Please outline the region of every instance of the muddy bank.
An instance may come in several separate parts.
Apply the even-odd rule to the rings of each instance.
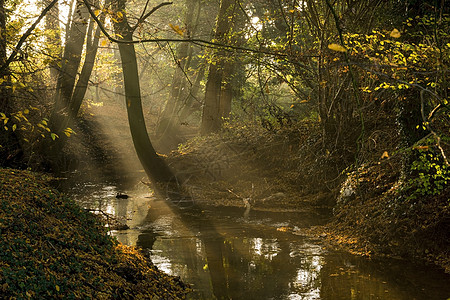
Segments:
[[[79,207],[76,203],[49,187],[47,178],[41,174],[9,169],[0,169],[0,251],[2,255],[0,262],[0,294],[6,298],[85,298],[108,299],[184,299],[189,290],[177,277],[169,276],[158,270],[150,260],[133,248],[120,244],[107,233],[103,220]]]

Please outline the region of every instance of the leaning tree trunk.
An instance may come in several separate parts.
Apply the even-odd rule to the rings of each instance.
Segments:
[[[92,34],[89,34],[86,43],[86,55],[85,59],[79,78],[75,87],[69,107],[69,121],[75,119],[78,113],[85,95],[87,89],[89,84],[89,80],[91,76],[97,54],[98,49],[98,45],[101,32],[98,25],[97,28],[92,39]],[[100,21],[104,21],[104,14],[100,20]],[[92,25],[95,22],[91,21]]]
[[[55,105],[54,114],[58,115],[67,113],[66,110],[71,99],[76,80],[76,77],[81,61],[84,43],[86,37],[88,26],[89,14],[87,9],[81,1],[77,1],[77,10],[73,17],[68,39],[67,38],[62,62],[62,66],[57,85],[58,93]]]
[[[139,81],[138,68],[134,44],[119,43],[119,51],[122,64],[127,112],[131,134],[135,149],[138,157],[146,173],[150,179],[156,183],[166,183],[173,179],[173,174],[167,164],[157,155],[149,138],[145,123],[142,107]],[[133,37],[133,30],[128,23],[125,12],[125,0],[116,0],[116,11],[123,12],[123,19],[113,25],[117,35],[123,37],[123,40],[127,40],[131,41]]]

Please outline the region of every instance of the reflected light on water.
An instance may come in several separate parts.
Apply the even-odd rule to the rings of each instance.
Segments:
[[[196,242],[196,251],[197,255],[202,255],[203,250],[201,249],[203,248],[202,243],[200,239],[197,239]]]
[[[320,286],[320,272],[322,268],[323,260],[322,256],[311,256],[306,258],[302,261],[306,264],[303,267],[297,270],[297,275],[292,285],[292,289],[302,291],[298,294],[290,294],[288,299],[320,299],[320,289],[318,285]]]
[[[271,260],[277,255],[280,250],[279,245],[276,239],[269,239],[255,238],[251,240],[251,246],[250,246],[254,253],[259,256],[263,256],[266,259]]]
[[[171,261],[167,258],[163,256],[153,254],[152,257],[152,261],[158,268],[160,270],[170,275],[175,275],[172,269],[172,265]]]

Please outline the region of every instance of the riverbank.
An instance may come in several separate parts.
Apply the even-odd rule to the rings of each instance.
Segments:
[[[49,187],[48,182],[50,178],[37,173],[8,169],[0,169],[0,251],[1,255],[0,266],[0,294],[6,298],[79,298],[112,299],[184,299],[190,289],[176,277],[170,276],[158,270],[149,259],[133,248],[120,244],[108,234],[102,218],[86,211],[78,206],[75,202]]]
[[[402,180],[400,172],[400,159],[397,155],[377,163],[365,165],[348,175],[346,182],[342,185],[341,194],[334,209],[334,216],[331,222],[325,227],[316,229],[316,234],[325,235],[330,243],[352,253],[365,256],[392,257],[423,261],[441,266],[448,274],[450,270],[450,186],[444,186],[434,194],[422,194],[417,186],[407,186]]]
[[[366,256],[391,257],[433,263],[450,272],[450,201],[450,188],[444,184],[439,185],[432,170],[422,176],[425,180],[410,180],[405,182],[401,175],[402,152],[395,150],[399,142],[395,132],[395,119],[386,117],[371,133],[367,125],[369,139],[360,154],[364,162],[356,171],[353,166],[355,146],[348,142],[346,154],[323,150],[321,133],[317,123],[303,122],[287,128],[270,131],[246,125],[227,127],[223,132],[206,137],[194,138],[168,155],[168,161],[179,177],[185,182],[184,189],[196,203],[217,206],[249,207],[253,210],[280,211],[302,211],[312,207],[333,210],[333,216],[327,226],[305,230],[305,234],[319,236],[335,248],[339,248],[355,254]],[[439,178],[444,182],[448,173]]]
[[[167,160],[178,178],[185,183],[183,188],[197,203],[218,206],[229,206],[244,207],[248,201],[253,209],[263,210],[294,211],[303,210],[311,206],[319,206],[328,207],[334,205],[334,199],[338,192],[339,175],[338,166],[340,165],[339,158],[320,152],[319,130],[316,123],[306,122],[294,127],[277,131],[268,131],[257,126],[237,125],[225,128],[222,132],[204,137],[197,137],[179,146],[177,150],[168,154]]]

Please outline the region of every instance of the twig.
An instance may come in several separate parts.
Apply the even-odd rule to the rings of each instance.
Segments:
[[[106,218],[106,222],[108,226],[109,229],[111,227],[110,220],[111,217],[110,214],[107,213],[102,210],[98,209],[85,209],[86,211],[91,212],[98,212],[105,216]]]
[[[238,195],[231,190],[229,189],[226,190],[238,198],[243,199],[244,199],[244,198]]]
[[[148,1],[147,1],[146,5],[142,14],[137,23],[132,27],[132,31],[134,32],[137,27],[151,15],[157,10],[162,7],[164,6],[173,4],[173,2],[165,2],[161,3],[155,7],[146,14],[144,16],[145,11],[147,7]]]
[[[446,165],[446,166],[450,166],[444,150],[441,145],[441,139],[439,135],[432,129],[427,118],[425,117],[424,106],[424,99],[423,95],[425,91],[426,90],[422,90],[420,91],[421,105],[421,113],[424,126],[427,128],[434,137],[436,141],[436,145],[440,151]],[[434,111],[433,109],[432,114]]]
[[[4,74],[3,73],[8,67],[11,62],[12,62],[19,51],[21,47],[25,41],[31,34],[34,29],[35,29],[42,19],[48,12],[58,1],[59,0],[53,0],[41,13],[39,16],[31,26],[21,37],[16,46],[13,50],[9,57],[3,65],[1,66],[0,70],[0,74]]]
[[[47,240],[48,243],[58,254],[59,252],[50,241]]]

